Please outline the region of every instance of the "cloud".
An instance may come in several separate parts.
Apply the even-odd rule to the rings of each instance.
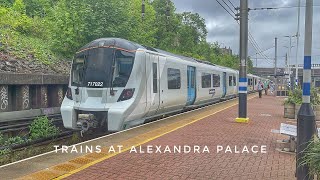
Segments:
[[[289,46],[289,38],[284,37],[282,36],[295,35],[297,32],[297,20],[298,8],[283,8],[276,10],[251,10],[249,13],[249,30],[252,35],[262,51],[274,46],[274,38],[278,36],[278,66],[284,66],[284,57],[288,50],[288,49],[282,46]],[[233,18],[214,0],[172,0],[177,8],[177,12],[190,11],[190,12],[199,13],[206,21],[208,32],[207,41],[214,42],[218,41],[223,46],[231,47],[234,53],[238,53],[239,49],[239,26]],[[312,59],[313,63],[320,63],[320,27],[320,18],[315,18],[320,16],[320,5],[314,0],[313,17],[313,45],[312,54],[314,55]],[[249,0],[249,8],[264,7],[290,7],[298,5],[298,0]],[[305,8],[301,6],[300,17],[300,34],[298,58],[299,64],[303,63],[304,49],[304,30]],[[268,61],[261,59],[258,60],[258,66],[268,67],[272,67],[275,55],[274,48],[265,52],[265,55],[272,59]],[[292,48],[291,59],[292,64],[295,63],[296,47],[296,38],[292,38],[292,44],[294,47]],[[256,51],[249,41],[248,50],[248,55],[255,55]],[[236,7],[239,6],[239,0],[230,0]],[[305,7],[305,0],[301,0],[301,5]],[[217,0],[227,8],[222,0]],[[223,0],[232,8],[233,8],[227,0]]]

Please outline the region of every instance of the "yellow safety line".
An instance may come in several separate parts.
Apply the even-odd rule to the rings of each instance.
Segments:
[[[120,152],[117,152],[94,161],[82,166],[63,175],[56,178],[54,179],[56,180],[60,180],[64,178],[68,177],[89,167],[100,162],[110,158],[119,154],[123,152],[125,152],[131,149],[133,147],[131,146],[129,147],[124,149]],[[182,128],[186,126],[194,123],[200,120],[213,115],[220,112],[232,107],[238,104],[239,103],[235,103],[225,108],[219,110],[211,114],[203,116],[203,117],[197,119],[183,125],[177,127],[169,131],[165,132],[161,134],[147,139],[141,142],[134,145],[132,146],[139,146],[153,140],[158,138],[162,136],[172,132],[178,129]],[[255,98],[257,96],[253,96],[253,97],[248,98],[248,100]]]

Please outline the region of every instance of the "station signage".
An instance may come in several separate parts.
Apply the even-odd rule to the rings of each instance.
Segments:
[[[297,134],[297,126],[283,123],[281,123],[280,128],[280,134],[288,135],[291,136],[295,136],[296,138]],[[318,130],[318,137],[320,137],[320,128],[316,129]]]

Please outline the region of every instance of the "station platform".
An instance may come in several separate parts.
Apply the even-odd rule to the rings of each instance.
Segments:
[[[57,151],[16,163],[0,168],[0,177],[6,177],[10,179],[75,179],[79,180],[84,179],[295,179],[295,155],[276,151],[277,140],[288,138],[283,135],[272,133],[271,129],[279,129],[281,123],[285,123],[289,120],[283,117],[283,97],[265,96],[258,98],[256,94],[250,94],[248,98],[248,111],[249,123],[235,123],[238,112],[238,98],[161,120],[118,133],[113,134],[83,143],[76,146],[78,153]],[[101,146],[101,152],[89,153],[85,152],[79,153],[81,145],[83,149],[92,146]]]

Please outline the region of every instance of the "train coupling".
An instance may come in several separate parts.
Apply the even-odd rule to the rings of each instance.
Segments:
[[[81,136],[83,136],[83,133],[87,132],[90,128],[97,128],[98,126],[98,122],[93,114],[79,114],[78,117],[77,126],[80,130],[81,128]]]

